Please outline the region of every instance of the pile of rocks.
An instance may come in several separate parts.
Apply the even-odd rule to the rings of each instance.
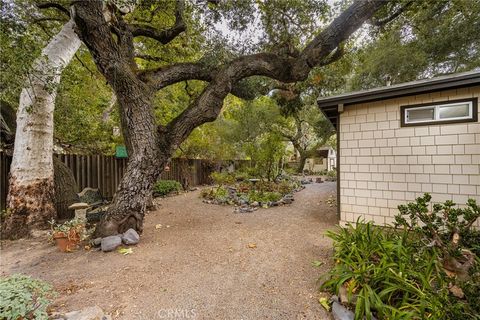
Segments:
[[[204,199],[203,203],[211,204],[224,205],[235,205],[234,213],[246,213],[255,211],[259,208],[266,208],[290,204],[294,201],[293,193],[299,192],[305,188],[305,184],[302,184],[299,186],[290,193],[283,196],[280,200],[276,201],[261,202],[255,201],[251,202],[247,199],[238,195],[238,190],[234,187],[229,186],[227,190],[227,196],[223,198],[217,199]],[[311,183],[310,181],[307,183]]]
[[[263,203],[264,202],[253,201],[255,202],[250,203],[246,200],[243,199],[239,201],[239,203],[234,210],[234,213],[245,213],[252,212],[258,210],[258,208],[266,208],[291,204],[294,200],[293,194],[289,193],[284,196],[278,201],[271,201]]]
[[[313,183],[313,178],[308,178],[310,179],[302,179],[300,182],[302,185],[309,184]]]
[[[54,320],[110,320],[113,318],[110,316],[105,314],[101,308],[97,306],[92,307],[88,307],[84,309],[76,311],[69,312],[64,314],[54,314],[50,316]]]
[[[134,245],[139,243],[140,237],[136,230],[129,228],[125,233],[117,235],[110,236],[102,238],[98,238],[94,239],[91,243],[94,247],[100,247],[103,252],[107,252],[115,250],[118,247],[123,244],[126,245]]]

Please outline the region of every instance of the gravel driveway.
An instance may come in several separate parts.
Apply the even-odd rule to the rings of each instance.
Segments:
[[[332,207],[324,200],[335,194],[336,186],[333,182],[308,184],[304,190],[296,194],[293,205],[259,210],[255,212],[234,214],[233,207],[204,204],[199,197],[199,191],[159,200],[159,209],[148,214],[141,242],[130,255],[83,250],[68,254],[60,253],[43,239],[3,242],[1,256],[1,274],[23,273],[44,279],[54,284],[60,294],[55,302],[54,309],[61,311],[77,310],[88,306],[98,305],[116,319],[143,319],[147,320],[164,319],[330,319],[317,301],[317,277],[328,269],[332,252],[330,240],[323,235],[326,230],[334,227],[336,220],[336,207]],[[320,268],[311,266],[314,259],[326,262]]]

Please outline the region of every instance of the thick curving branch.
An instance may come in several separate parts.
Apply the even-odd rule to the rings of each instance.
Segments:
[[[382,19],[371,19],[371,24],[378,27],[382,27],[384,26],[395,19],[408,9],[409,6],[413,4],[413,0],[409,1],[408,1],[398,9],[394,13],[389,16]]]
[[[342,50],[337,48],[366,21],[372,17],[378,9],[385,5],[387,1],[365,0],[355,2],[329,25],[326,29],[317,35],[306,47],[298,58],[281,56],[271,53],[262,53],[245,56],[235,59],[222,69],[218,71],[200,96],[165,128],[168,133],[165,137],[175,149],[190,134],[193,129],[202,124],[216,119],[221,110],[224,98],[231,92],[236,83],[245,78],[256,75],[269,77],[282,82],[304,81],[313,67],[318,65],[327,64],[341,55]],[[194,73],[194,69],[199,66],[189,66],[192,75],[199,77],[201,72]],[[166,69],[156,75],[165,74]],[[184,71],[189,68],[178,68]],[[177,74],[183,74],[177,70]]]
[[[69,18],[70,18],[70,13],[68,9],[64,7],[60,4],[52,2],[44,2],[42,3],[38,3],[36,6],[40,9],[46,9],[53,8],[58,10],[64,14]]]
[[[134,37],[142,36],[150,38],[158,41],[163,44],[167,44],[177,37],[178,35],[186,30],[186,26],[183,19],[184,4],[184,0],[177,0],[176,4],[175,15],[175,23],[170,29],[164,30],[159,30],[149,25],[145,24],[131,24],[130,27],[131,32]]]

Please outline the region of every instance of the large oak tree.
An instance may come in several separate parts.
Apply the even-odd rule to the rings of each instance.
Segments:
[[[135,38],[144,36],[166,45],[185,30],[185,24],[183,20],[183,2],[178,0],[175,12],[175,24],[169,30],[159,30],[150,25],[128,22],[123,13],[112,6],[112,18],[109,24],[102,13],[103,1],[97,0],[73,2],[76,30],[79,36],[89,49],[98,67],[114,91],[118,99],[123,133],[129,155],[128,167],[107,214],[97,227],[96,236],[104,236],[114,234],[133,228],[141,232],[147,202],[153,186],[172,154],[196,127],[216,119],[221,110],[225,97],[229,94],[241,89],[242,80],[254,76],[263,76],[284,82],[304,81],[313,67],[327,63],[343,41],[347,40],[364,22],[372,17],[387,2],[370,0],[356,1],[313,38],[302,50],[275,51],[256,53],[237,57],[216,68],[197,62],[178,63],[147,70],[140,69],[135,60]],[[164,127],[156,124],[152,101],[156,91],[178,82],[192,79],[209,82],[195,101]]]

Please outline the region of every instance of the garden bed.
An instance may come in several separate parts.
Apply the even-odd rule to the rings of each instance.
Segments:
[[[331,308],[335,319],[415,319],[479,319],[480,309],[480,272],[479,247],[480,231],[471,227],[480,216],[480,210],[474,200],[469,200],[466,208],[459,208],[451,201],[433,205],[433,211],[430,211],[430,195],[426,194],[415,202],[400,206],[394,227],[386,228],[359,221],[355,224],[327,234],[334,240],[334,256],[335,266],[324,278],[323,289],[334,295],[330,307],[327,296],[323,295],[318,300],[327,310]]]
[[[208,188],[202,190],[201,195],[205,203],[221,205],[230,205],[235,206],[234,212],[242,213],[245,212],[252,212],[260,208],[267,208],[291,204],[294,200],[294,193],[298,192],[304,189],[303,182],[291,177],[283,176],[274,181],[270,181],[258,179],[248,179],[239,181],[235,181],[234,177],[227,174],[215,174],[211,177],[218,183],[217,186]]]

